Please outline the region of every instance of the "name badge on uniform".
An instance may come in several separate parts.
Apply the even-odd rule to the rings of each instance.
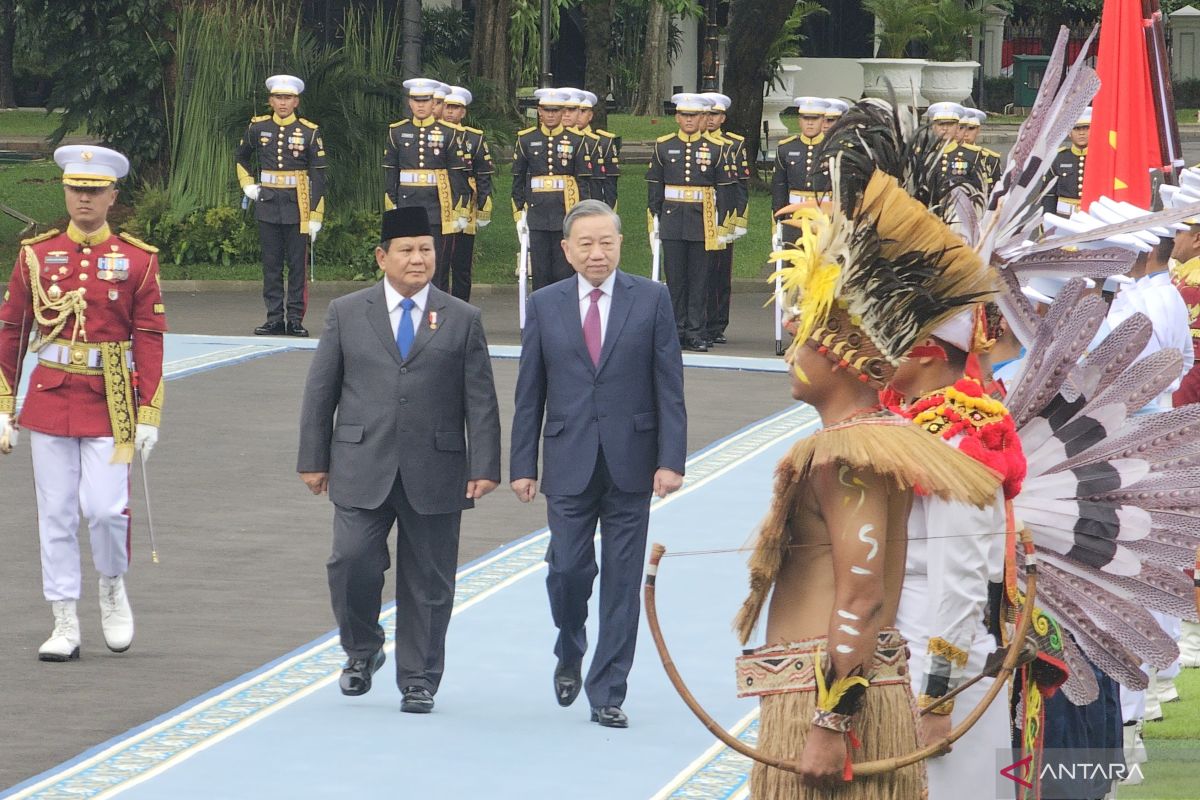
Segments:
[[[666,151],[668,155],[677,155],[682,153],[682,151],[678,149],[669,149]]]

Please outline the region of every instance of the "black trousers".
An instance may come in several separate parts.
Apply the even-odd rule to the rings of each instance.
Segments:
[[[390,566],[388,538],[393,523],[397,523],[396,630],[395,662],[398,688],[420,686],[436,694],[444,670],[445,640],[453,605],[461,512],[424,516],[412,509],[398,475],[388,499],[377,510],[335,506],[333,546],[327,569],[331,600],[343,647],[349,657],[365,658],[384,645],[384,633],[378,621],[385,573]]]
[[[532,275],[532,286],[534,291],[550,284],[571,276],[574,272],[561,248],[562,235],[560,231],[530,230],[530,260]]]
[[[706,313],[706,326],[708,338],[713,338],[724,333],[729,323],[733,258],[733,244],[728,244],[724,250],[713,252],[713,265],[708,284],[708,299]]]
[[[284,276],[285,266],[287,273],[286,296],[286,321],[300,323],[304,318],[307,302],[307,250],[310,240],[308,235],[300,232],[298,223],[278,224],[259,220],[258,225],[263,261],[263,297],[266,308],[268,322],[282,322],[285,318],[285,295]]]
[[[546,558],[548,564],[547,587],[553,620],[559,632],[553,652],[564,663],[580,665],[587,649],[586,623],[589,601],[596,576],[600,575],[599,637],[584,686],[591,706],[621,706],[626,696],[628,675],[634,658],[640,612],[640,593],[650,505],[650,492],[628,493],[614,486],[601,449],[590,482],[581,495],[546,495],[551,538]],[[601,529],[601,561],[597,567],[595,548],[597,521]]]
[[[444,291],[448,291],[456,298],[469,302],[472,283],[472,271],[475,235],[459,233],[442,237],[443,247],[446,251],[446,258],[444,264],[439,252],[438,268],[434,280],[435,286]]]
[[[662,240],[662,249],[667,282],[671,297],[679,335],[684,340],[700,340],[706,335],[706,309],[709,276],[713,269],[713,253],[705,250],[704,241]]]

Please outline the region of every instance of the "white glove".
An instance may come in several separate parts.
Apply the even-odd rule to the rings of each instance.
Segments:
[[[527,219],[528,212],[522,212],[516,221],[516,225],[518,236],[524,238],[529,236],[529,229]]]
[[[134,446],[136,450],[141,453],[143,461],[149,458],[150,452],[157,443],[158,435],[158,427],[144,423],[137,423]]]
[[[481,229],[487,227],[491,222],[490,218],[486,220],[482,219],[476,219],[476,225],[477,229]]]
[[[738,226],[734,228],[733,238],[736,240],[747,234],[748,231],[746,227]]]
[[[0,413],[0,453],[8,454],[18,443],[19,430],[15,428],[10,414],[6,413]]]
[[[456,232],[464,231],[468,226],[470,220],[466,217],[460,216],[455,218],[454,223],[454,228]]]
[[[256,184],[250,184],[243,187],[243,193],[249,200],[257,202],[260,191],[260,185]]]
[[[309,225],[310,230],[309,234],[312,241],[315,242],[316,238],[323,225],[322,221],[310,220]]]

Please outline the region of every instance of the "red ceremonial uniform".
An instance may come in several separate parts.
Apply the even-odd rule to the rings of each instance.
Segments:
[[[40,339],[51,338],[39,353],[39,361],[30,378],[27,396],[19,420],[22,427],[50,435],[81,438],[114,436],[113,418],[128,426],[127,437],[138,422],[159,426],[163,401],[163,333],[167,330],[155,248],[126,235],[114,235],[107,226],[87,236],[72,225],[64,233],[52,232],[23,242],[0,311],[0,412],[14,413],[18,371],[30,330],[36,323]],[[102,343],[119,343],[136,408],[136,416],[114,417],[103,364]],[[31,266],[43,297],[53,303],[77,289],[82,293],[80,302],[61,312],[42,307],[40,320],[36,320]],[[66,315],[65,324],[55,333],[60,316]]]

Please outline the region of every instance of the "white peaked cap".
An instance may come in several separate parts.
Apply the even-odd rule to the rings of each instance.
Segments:
[[[829,105],[826,99],[818,97],[806,96],[802,97],[795,97],[793,102],[800,114],[819,115],[825,115],[829,110]]]
[[[110,185],[127,174],[129,170],[129,163],[127,158],[117,151],[102,147],[90,145],[70,145],[57,148],[54,152],[54,160],[63,171],[63,183],[70,186],[83,187],[97,187]]]
[[[464,106],[469,106],[473,99],[471,92],[464,87],[455,86],[451,86],[449,91],[445,97],[446,104],[455,104]]]

